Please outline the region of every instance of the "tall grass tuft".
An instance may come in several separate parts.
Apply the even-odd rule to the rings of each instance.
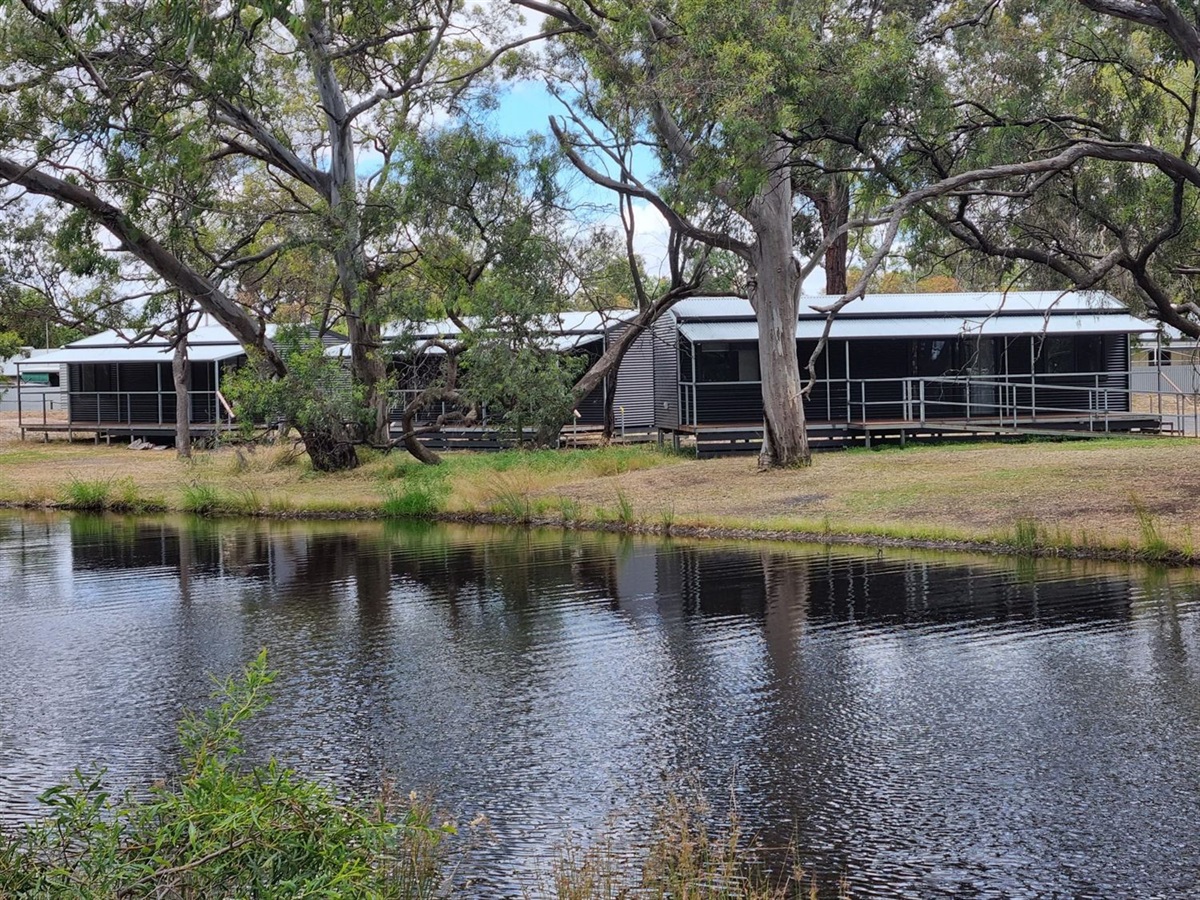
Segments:
[[[382,510],[386,518],[427,518],[435,515],[442,509],[439,494],[431,484],[418,482],[407,482],[398,488],[391,486],[386,487]]]
[[[561,848],[551,866],[550,883],[542,886],[538,896],[548,895],[559,900],[616,900],[632,897],[666,900],[670,898],[693,898],[697,900],[800,900],[805,897],[817,900],[819,884],[799,866],[795,847],[767,848],[744,832],[735,809],[720,827],[709,826],[704,805],[690,804],[671,794],[657,816],[648,846],[641,854],[617,848],[611,835],[585,849],[571,842]],[[844,881],[838,886],[837,897],[849,898],[848,885]]]
[[[573,498],[562,496],[558,497],[558,509],[561,520],[565,523],[570,523],[577,522],[581,516],[581,506],[579,502]]]
[[[502,482],[493,492],[490,510],[493,514],[503,516],[516,522],[524,524],[532,520],[534,513],[533,505],[528,495],[518,488]]]
[[[1162,559],[1168,556],[1171,551],[1170,543],[1162,536],[1157,523],[1153,516],[1143,504],[1135,499],[1133,505],[1141,536],[1141,544],[1145,555],[1153,559]]]
[[[223,505],[221,495],[218,489],[211,485],[200,483],[193,483],[184,487],[182,494],[182,510],[198,515],[212,515],[221,511]]]
[[[107,480],[85,480],[73,477],[64,490],[62,502],[64,506],[79,510],[92,511],[102,511],[108,509],[112,492],[112,482]]]
[[[615,517],[618,522],[628,527],[634,525],[637,521],[633,505],[631,501],[624,491],[618,490],[617,492],[615,508]]]
[[[1020,520],[1015,523],[1011,543],[1014,548],[1023,553],[1031,553],[1038,549],[1039,543],[1039,528],[1036,522],[1029,520]]]

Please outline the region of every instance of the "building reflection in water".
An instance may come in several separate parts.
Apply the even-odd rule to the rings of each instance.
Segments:
[[[1174,606],[1195,589],[1093,565],[948,562],[946,557],[864,554],[767,545],[689,544],[586,534],[379,524],[0,517],[0,575],[11,588],[0,604],[0,629],[14,637],[0,653],[0,795],[20,801],[85,759],[104,762],[119,781],[170,771],[179,710],[205,701],[209,673],[233,672],[265,644],[281,673],[276,702],[248,736],[252,756],[275,750],[294,765],[352,787],[370,787],[385,773],[407,786],[430,789],[461,814],[490,813],[496,838],[477,855],[498,871],[560,839],[566,824],[594,825],[615,812],[645,818],[648,800],[679,775],[696,773],[719,807],[731,780],[751,818],[810,848],[821,871],[882,871],[893,885],[943,890],[936,872],[1009,864],[973,856],[972,846],[999,848],[1033,880],[1005,882],[1013,890],[1056,888],[1035,857],[1055,854],[1056,816],[1029,799],[1032,792],[1067,788],[1089,770],[1081,746],[1108,767],[1125,734],[1111,724],[1134,709],[1199,722],[1195,623]],[[1090,839],[1122,858],[1120,844],[1098,825]],[[1155,680],[1167,693],[1146,695]]]

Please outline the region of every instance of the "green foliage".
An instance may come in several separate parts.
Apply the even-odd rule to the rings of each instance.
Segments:
[[[432,485],[420,483],[406,483],[398,490],[390,485],[386,490],[382,508],[385,518],[428,518],[438,513],[441,508],[441,497]]]
[[[14,331],[8,330],[0,330],[0,360],[5,360],[18,355],[21,350],[23,343],[21,336]]]
[[[218,682],[215,706],[185,717],[179,729],[183,752],[180,774],[170,784],[153,786],[142,795],[113,796],[104,788],[103,775],[77,771],[71,782],[51,788],[40,797],[45,817],[12,833],[0,832],[0,894],[8,897],[243,897],[432,898],[442,879],[440,846],[449,829],[433,826],[428,810],[413,802],[400,821],[390,821],[385,800],[367,804],[339,800],[329,788],[299,776],[273,759],[262,765],[239,767],[243,727],[268,704],[273,679],[264,650],[241,676]]]
[[[574,407],[573,385],[586,366],[585,359],[560,353],[542,346],[536,336],[527,339],[494,332],[476,337],[464,367],[463,392],[475,402],[487,406],[489,423],[502,422],[514,430],[518,440],[523,440],[523,429],[532,428],[546,439],[557,438],[560,427],[572,419]]]
[[[182,497],[182,510],[198,515],[210,515],[221,509],[223,501],[221,493],[215,486],[199,483],[183,486]]]
[[[82,511],[102,511],[108,508],[112,491],[112,483],[107,480],[86,480],[73,477],[64,490],[63,505]]]
[[[353,383],[341,359],[325,355],[322,343],[306,329],[299,327],[281,328],[275,342],[288,368],[287,376],[267,379],[256,366],[245,366],[222,381],[222,389],[233,405],[238,419],[247,434],[252,432],[256,423],[284,423],[295,426],[302,432],[328,430],[341,434],[347,426],[367,427],[371,416],[365,405],[363,387]]]

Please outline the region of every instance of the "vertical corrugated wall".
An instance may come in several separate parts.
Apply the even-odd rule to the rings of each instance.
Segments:
[[[653,426],[655,421],[655,363],[654,336],[651,330],[646,330],[633,342],[623,359],[617,375],[617,385],[614,401],[617,409],[614,413],[614,424],[619,430],[622,420],[620,409],[624,410],[623,417],[625,428],[648,428]],[[610,341],[617,340],[631,325],[622,325],[613,329],[610,335]]]
[[[1111,391],[1106,398],[1108,411],[1130,412],[1129,379],[1130,360],[1129,351],[1129,336],[1125,334],[1105,335],[1103,342],[1104,368],[1107,374],[1101,383]]]
[[[678,361],[678,339],[677,320],[669,313],[660,317],[651,330],[652,344],[654,423],[656,427],[671,428],[679,426]]]

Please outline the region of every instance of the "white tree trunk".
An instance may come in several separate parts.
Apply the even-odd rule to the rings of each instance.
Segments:
[[[750,299],[756,315],[764,417],[764,437],[759,459],[759,469],[803,466],[812,463],[805,423],[796,336],[800,285],[799,268],[793,252],[792,194],[786,147],[780,142],[768,152],[769,175],[762,190],[751,205],[749,217],[755,233],[750,262]]]
[[[186,330],[187,326],[187,315],[181,315],[178,320],[181,328],[177,333],[177,341],[172,360],[172,371],[175,396],[175,414],[176,418],[175,443],[178,459],[191,459],[190,399],[190,364],[188,354]]]

